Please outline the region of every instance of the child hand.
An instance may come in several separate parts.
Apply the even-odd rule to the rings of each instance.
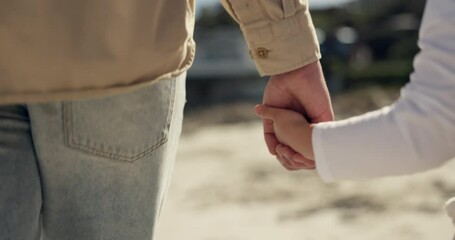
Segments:
[[[265,120],[271,121],[273,124],[274,132],[278,140],[283,144],[288,146],[279,145],[277,148],[277,152],[285,155],[287,159],[295,162],[291,165],[296,169],[303,168],[307,169],[315,167],[314,161],[307,160],[309,159],[314,160],[314,156],[311,139],[312,135],[312,127],[308,122],[304,116],[297,112],[290,110],[270,107],[263,105],[256,105],[255,110],[256,114]],[[308,159],[295,159],[290,156],[286,156],[286,152],[291,152],[287,146],[298,152]],[[303,162],[306,164],[298,164]]]

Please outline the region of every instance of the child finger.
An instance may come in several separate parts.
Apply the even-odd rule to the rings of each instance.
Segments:
[[[255,106],[255,113],[260,117],[264,119],[274,120],[277,115],[279,114],[280,110],[281,109],[270,107],[263,105],[259,104]]]
[[[264,139],[266,143],[268,149],[270,153],[271,154],[275,156],[276,155],[277,155],[276,151],[276,147],[279,143],[278,139],[276,137],[274,131],[273,123],[271,120],[263,119],[263,125]]]

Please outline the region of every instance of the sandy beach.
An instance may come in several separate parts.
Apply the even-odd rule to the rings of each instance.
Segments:
[[[275,239],[302,240],[381,240],[385,239],[402,240],[416,240],[451,239],[454,228],[442,208],[444,201],[455,194],[455,161],[450,162],[439,169],[403,177],[393,177],[355,182],[347,181],[328,184],[322,182],[315,171],[290,172],[281,167],[275,159],[269,155],[262,139],[262,125],[256,120],[232,123],[201,123],[196,127],[194,118],[186,119],[186,130],[182,137],[172,180],[158,227],[157,239],[174,240],[270,240]],[[396,92],[385,98],[381,93],[373,94],[369,93],[367,100],[373,103],[363,107],[349,108],[349,100],[341,98],[334,99],[337,116],[345,117],[367,109],[379,107],[390,103],[397,96]],[[201,112],[196,119],[200,119],[205,115]],[[240,109],[251,107],[248,103]]]

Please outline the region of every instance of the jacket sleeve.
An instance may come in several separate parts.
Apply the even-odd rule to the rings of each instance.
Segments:
[[[247,43],[250,54],[254,61],[258,70],[261,75],[273,75],[283,73],[294,70],[320,59],[320,53],[319,46],[315,31],[308,8],[308,4],[307,0],[221,0],[222,5],[239,24]]]

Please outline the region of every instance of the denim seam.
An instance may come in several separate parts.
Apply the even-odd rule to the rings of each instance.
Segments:
[[[145,150],[137,154],[132,156],[128,156],[123,154],[116,154],[106,151],[102,151],[96,146],[89,146],[82,144],[77,140],[75,138],[74,129],[73,102],[68,102],[64,104],[64,122],[65,142],[68,147],[76,149],[90,153],[100,156],[117,160],[132,162],[140,159],[154,152],[158,148],[164,144],[168,141],[168,132],[164,133],[159,140],[155,143],[151,145],[147,146]],[[174,106],[175,92],[175,78],[170,79],[170,83],[169,106],[166,121],[165,130],[167,132],[170,127],[170,123],[172,116]],[[99,146],[106,147],[112,146],[113,145],[108,145],[98,142]],[[98,144],[95,141],[94,144]]]

